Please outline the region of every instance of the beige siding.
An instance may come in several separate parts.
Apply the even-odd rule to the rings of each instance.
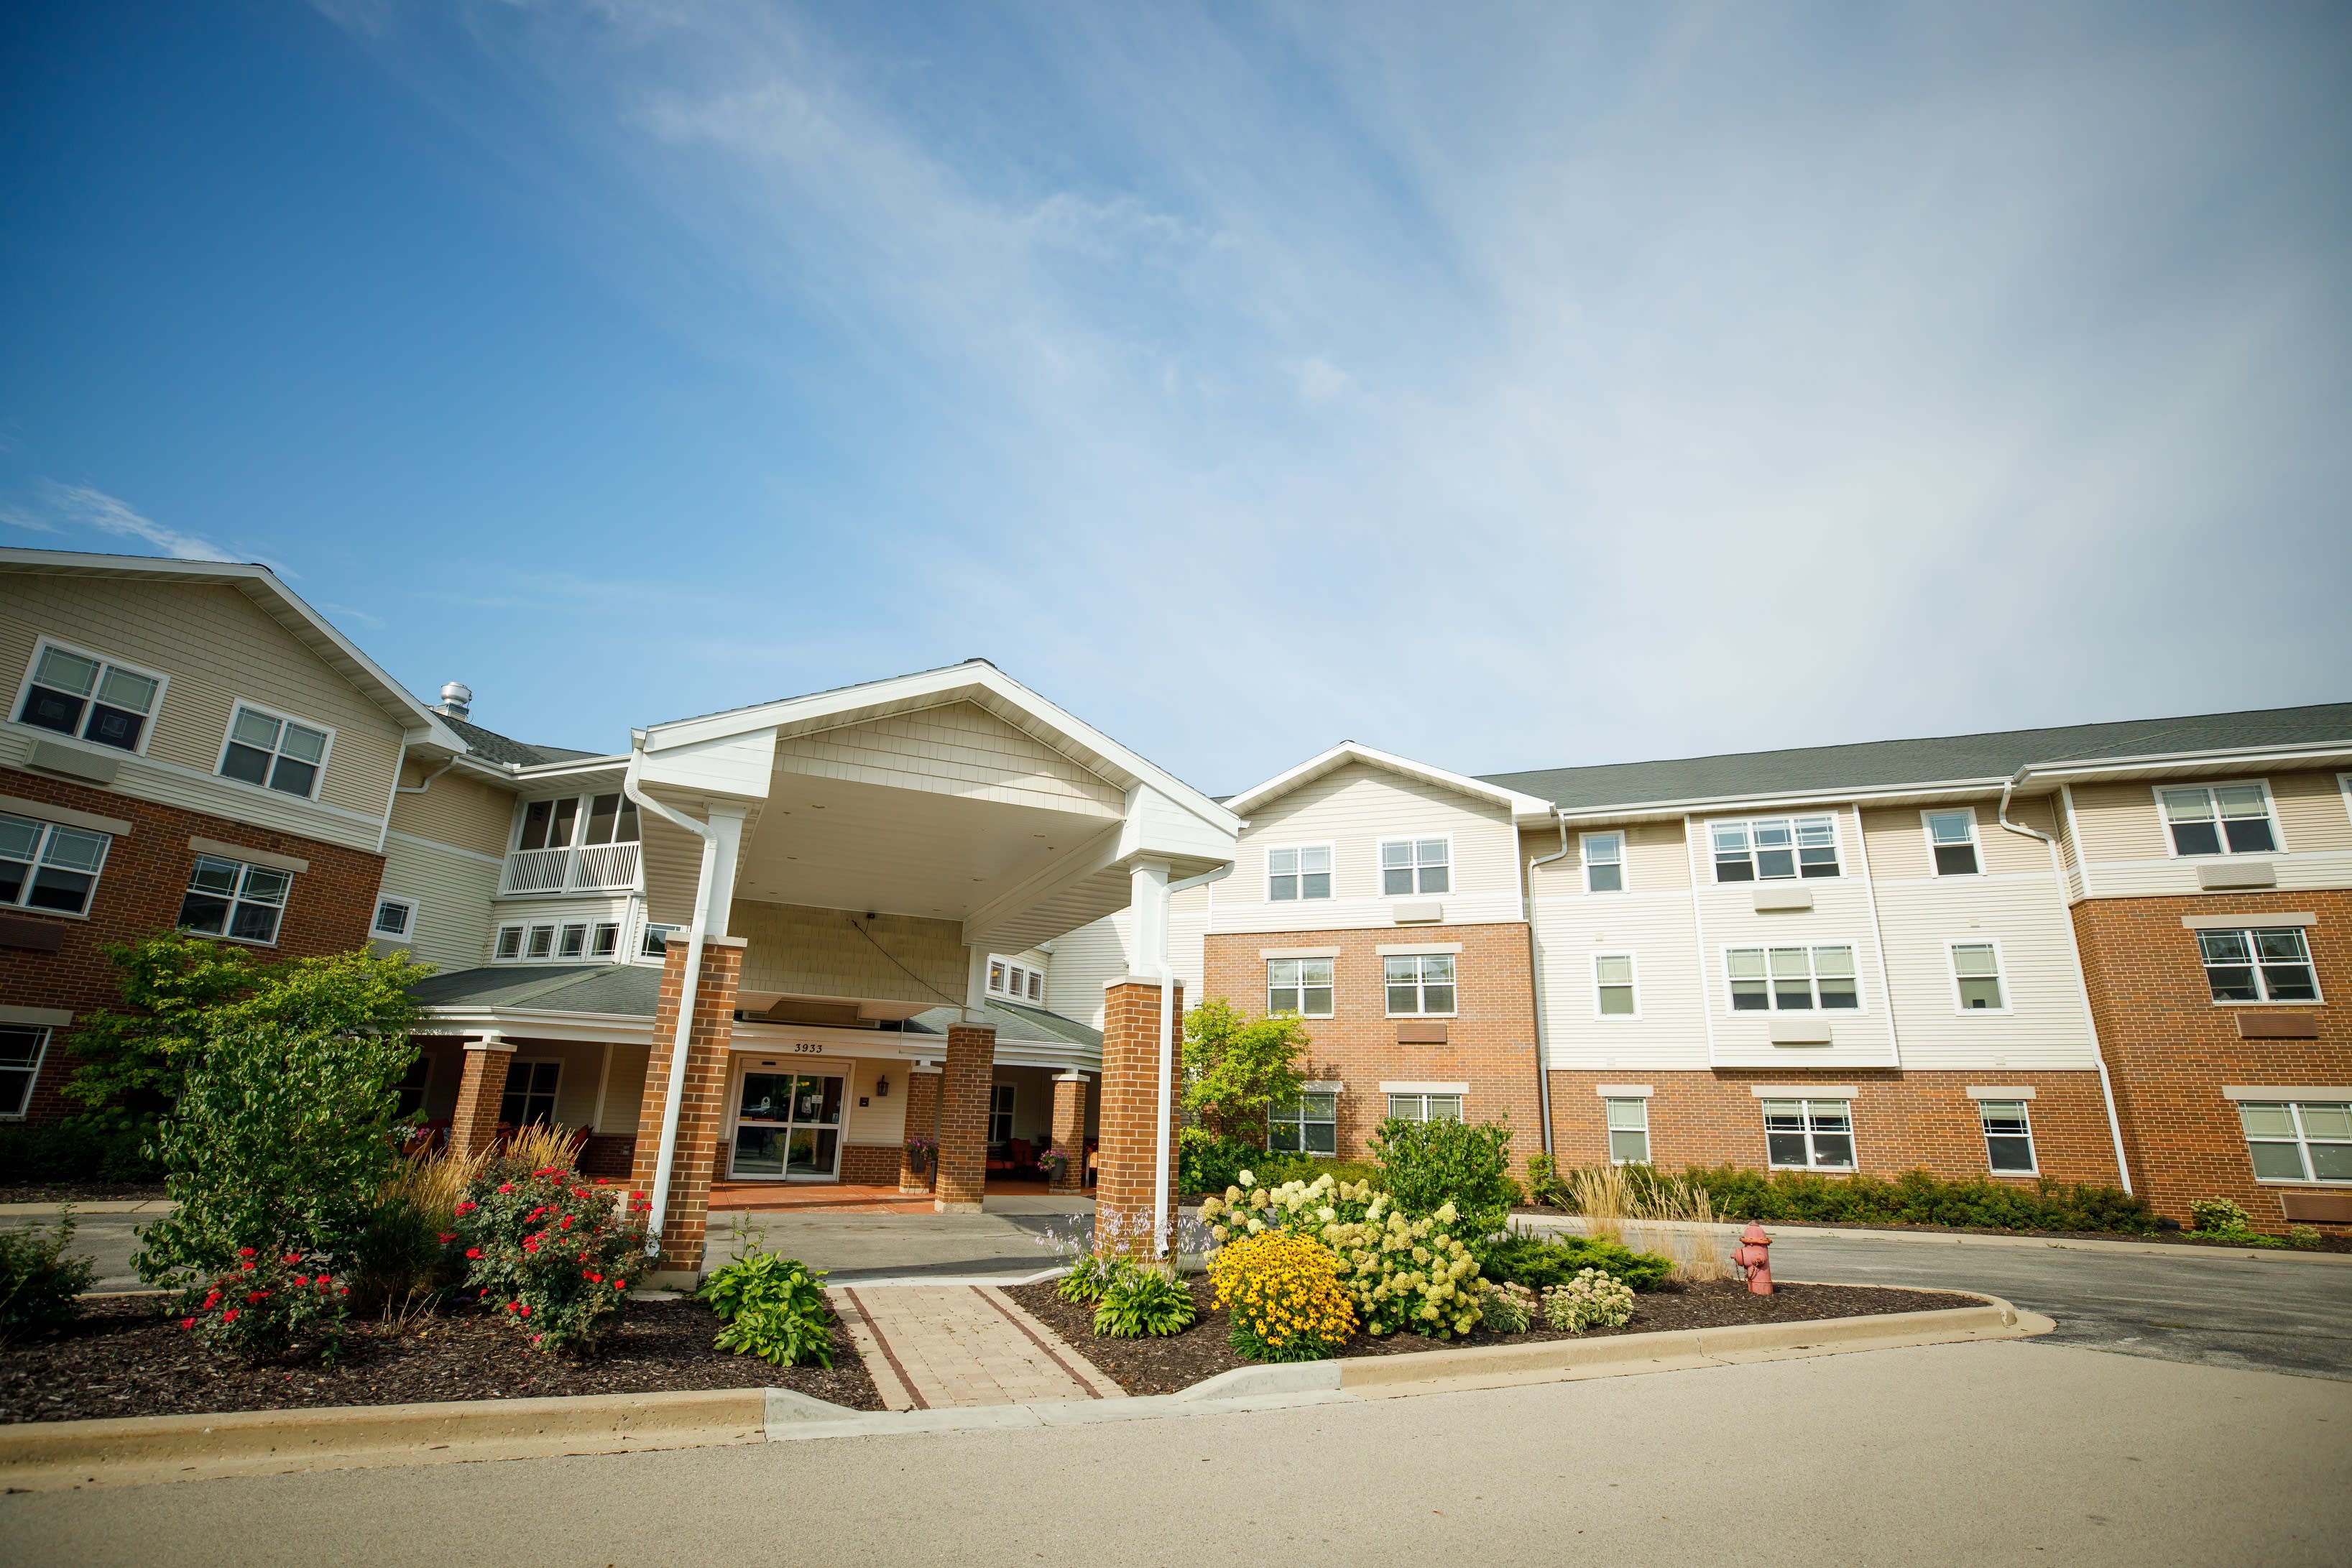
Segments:
[[[386,839],[383,893],[416,899],[418,905],[410,949],[415,957],[446,971],[472,967],[489,960],[492,906],[499,873],[499,864],[432,842],[394,835]]]
[[[2285,845],[2294,853],[2352,849],[2352,814],[2347,814],[2346,795],[2335,773],[2303,772],[2271,775],[2269,780]]]
[[[1129,916],[1125,910],[1054,939],[1053,962],[1047,972],[1046,1005],[1049,1010],[1099,1028],[1103,1020],[1105,987],[1110,981],[1128,972],[1127,936]]]
[[[741,983],[742,991],[817,997],[917,1002],[927,1005],[962,1005],[967,986],[967,958],[958,922],[885,914],[868,921],[842,910],[738,900],[730,915],[730,932],[747,940]]]
[[[611,1048],[610,1064],[604,1089],[604,1114],[595,1130],[609,1133],[632,1133],[637,1131],[649,1055],[646,1045],[615,1044]]]
[[[392,831],[495,858],[503,858],[509,848],[516,795],[508,787],[452,770],[434,778],[423,795],[404,794],[395,797],[391,818]],[[404,782],[414,786],[433,771],[412,763],[404,769]]]
[[[2099,890],[2097,867],[2101,862],[2164,859],[2168,854],[2152,785],[2145,782],[2084,784],[2072,786],[2075,822],[2093,870],[2095,890]]]
[[[1705,1070],[1710,1063],[1688,889],[1596,895],[1583,892],[1580,876],[1572,871],[1538,885],[1560,889],[1536,897],[1535,918],[1542,977],[1547,1061],[1559,1069]],[[1598,1007],[1593,960],[1599,954],[1627,954],[1634,959],[1636,1017],[1601,1016]]]
[[[1124,811],[1123,791],[973,703],[959,702],[777,742],[776,771],[1087,815],[1115,821]]]

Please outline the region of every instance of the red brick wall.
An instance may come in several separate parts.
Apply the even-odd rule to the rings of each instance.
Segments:
[[[950,1025],[940,1088],[936,1194],[935,1204],[940,1211],[977,1211],[983,1201],[990,1101],[993,1072],[994,1028],[959,1023]]]
[[[1381,1081],[1465,1081],[1465,1116],[1475,1122],[1509,1120],[1516,1168],[1541,1149],[1535,1015],[1527,925],[1515,923],[1209,935],[1206,941],[1204,990],[1254,1018],[1265,1016],[1266,949],[1336,947],[1334,1017],[1305,1020],[1313,1043],[1307,1055],[1309,1079],[1345,1082],[1339,1106],[1339,1142],[1341,1154],[1359,1158],[1387,1110]],[[1446,1021],[1448,1038],[1444,1045],[1400,1045],[1396,1020],[1387,1016],[1380,945],[1456,942],[1457,1016]]]
[[[2305,931],[2323,998],[2336,1002],[2352,994],[2352,891],[2323,890],[2085,900],[2073,911],[2099,1035],[2115,1086],[2135,1179],[2159,1212],[2187,1222],[2190,1200],[2226,1197],[2244,1206],[2260,1229],[2283,1230],[2282,1192],[2315,1190],[2257,1184],[2234,1106],[2221,1096],[2223,1085],[2352,1086],[2352,1020],[2326,1004],[2246,1008],[2213,1004],[2194,933],[2179,924],[2183,916],[2294,911],[2313,913],[2320,923]],[[2305,1012],[2317,1019],[2317,1039],[2241,1039],[2236,1029],[2240,1013]]]
[[[898,1145],[867,1145],[852,1143],[845,1146],[842,1152],[840,1180],[846,1184],[893,1184],[898,1180],[903,1150]]]
[[[903,1139],[938,1138],[940,1093],[944,1074],[940,1072],[911,1071],[908,1079]],[[902,1142],[898,1165],[898,1183],[901,1193],[916,1194],[929,1190],[936,1178],[936,1157],[919,1171]]]
[[[1099,1174],[1097,1189],[1096,1251],[1099,1255],[1153,1256],[1152,1221],[1161,1124],[1159,1110],[1161,997],[1158,984],[1124,983],[1107,989],[1097,1122]],[[1171,1092],[1167,1139],[1171,1228],[1181,1186],[1177,1180],[1176,1101]],[[1171,1032],[1180,1031],[1184,994],[1179,984],[1171,999]],[[1181,1041],[1171,1043],[1171,1052],[1181,1049]]]
[[[364,946],[384,862],[378,855],[160,805],[27,772],[0,768],[0,793],[131,822],[134,831],[113,840],[86,921],[12,910],[9,916],[55,925],[63,931],[63,946],[54,953],[0,948],[0,1004],[85,1012],[121,1005],[118,975],[101,950],[169,930],[177,919],[195,855],[188,840],[200,836],[309,860],[311,869],[294,878],[276,945],[251,950],[259,961],[343,952]],[[60,1093],[75,1065],[60,1031],[51,1043],[28,1108],[28,1121],[54,1121],[81,1109]]]
[[[677,1271],[698,1271],[702,1259],[709,1195],[726,1110],[733,1016],[744,949],[740,942],[712,941],[706,943],[688,1037],[688,1057],[674,1153],[667,1216],[662,1226],[663,1268]],[[650,1194],[655,1181],[689,942],[670,943],[659,993],[631,1176],[631,1190]]]

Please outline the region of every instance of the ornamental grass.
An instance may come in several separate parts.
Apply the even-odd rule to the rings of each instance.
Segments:
[[[1295,1362],[1328,1359],[1356,1328],[1356,1313],[1339,1278],[1332,1249],[1307,1237],[1272,1230],[1230,1243],[1219,1250],[1209,1268],[1216,1301],[1230,1311],[1233,1325],[1228,1342],[1239,1356],[1256,1362]]]

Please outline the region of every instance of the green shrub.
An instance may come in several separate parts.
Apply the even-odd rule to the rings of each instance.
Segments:
[[[1527,1190],[1531,1203],[1565,1209],[1571,1206],[1559,1179],[1559,1169],[1552,1155],[1537,1152],[1528,1159]]]
[[[824,1296],[824,1271],[810,1269],[800,1261],[757,1249],[744,1254],[704,1280],[696,1299],[710,1306],[725,1325],[713,1342],[719,1349],[756,1355],[777,1366],[813,1363],[832,1367],[832,1329],[835,1320]]]
[[[350,1277],[353,1310],[369,1314],[395,1300],[433,1296],[463,1276],[455,1263],[454,1232],[441,1232],[439,1218],[408,1197],[396,1195],[377,1204],[351,1247]]]
[[[2287,1236],[2287,1245],[2301,1249],[2317,1249],[2321,1244],[2321,1233],[2314,1226],[2303,1225],[2290,1226]]]
[[[1188,1289],[1165,1265],[1139,1265],[1121,1259],[1110,1268],[1093,1319],[1096,1334],[1109,1338],[1163,1337],[1180,1332],[1193,1323],[1197,1311]]]
[[[1217,1193],[1236,1183],[1241,1170],[1254,1167],[1265,1158],[1263,1152],[1234,1137],[1218,1136],[1198,1127],[1185,1127],[1179,1132],[1178,1184],[1182,1194]]]
[[[1538,1291],[1568,1282],[1586,1268],[1601,1270],[1639,1291],[1654,1290],[1665,1281],[1674,1265],[1672,1259],[1654,1253],[1637,1252],[1608,1240],[1575,1236],[1541,1237],[1516,1230],[1489,1246],[1483,1260],[1483,1271],[1488,1279],[1516,1283]]]
[[[1181,1064],[1182,1078],[1181,1105],[1209,1133],[1257,1149],[1265,1147],[1269,1108],[1295,1100],[1305,1082],[1299,1063],[1310,1041],[1304,1024],[1295,1016],[1282,1015],[1251,1020],[1220,998],[1209,998],[1184,1014]],[[1193,1190],[1216,1190],[1224,1183]]]
[[[1556,1331],[1578,1334],[1593,1326],[1622,1327],[1629,1323],[1634,1309],[1634,1292],[1629,1286],[1597,1268],[1584,1268],[1570,1279],[1541,1292],[1546,1322]]]
[[[0,1127],[0,1185],[73,1184],[90,1182],[151,1182],[162,1179],[163,1169],[142,1152],[153,1131],[152,1121],[79,1117],[61,1122],[36,1127],[17,1126]]]
[[[529,1169],[519,1160],[492,1163],[469,1184],[466,1201],[457,1205],[457,1240],[467,1266],[467,1284],[481,1289],[484,1305],[499,1308],[541,1350],[592,1344],[620,1320],[630,1276],[646,1266],[644,1226],[633,1218],[625,1222],[615,1212],[615,1190],[600,1178],[593,1184],[559,1166]]]
[[[1250,1167],[1257,1184],[1275,1189],[1292,1182],[1309,1183],[1327,1174],[1336,1184],[1366,1184],[1378,1191],[1384,1186],[1379,1167],[1370,1162],[1318,1157],[1301,1153],[1271,1153],[1260,1156]]]
[[[90,1287],[94,1270],[88,1259],[66,1255],[76,1227],[69,1205],[62,1210],[53,1226],[0,1227],[0,1347],[56,1331],[72,1320],[78,1310],[77,1297]]]
[[[202,1292],[192,1290],[180,1327],[196,1333],[208,1347],[237,1353],[250,1360],[280,1357],[299,1346],[331,1363],[339,1349],[348,1310],[349,1284],[329,1272],[321,1257],[297,1252],[272,1255],[244,1248],[236,1266],[218,1274]]]
[[[1449,1121],[1412,1121],[1391,1118],[1384,1121],[1370,1142],[1382,1173],[1382,1186],[1399,1209],[1410,1216],[1430,1215],[1450,1204],[1458,1218],[1454,1227],[1460,1236],[1481,1241],[1503,1228],[1517,1186],[1508,1174],[1510,1135],[1507,1122],[1475,1124]]]
[[[2251,1230],[2251,1216],[2239,1204],[2226,1199],[2193,1200],[2189,1205],[2193,1229],[2199,1233],[2236,1235]]]
[[[1101,1299],[1118,1260],[1106,1260],[1089,1253],[1080,1256],[1056,1289],[1057,1295],[1063,1300],[1076,1303],[1092,1303]]]
[[[1539,1304],[1535,1293],[1525,1287],[1515,1283],[1490,1283],[1480,1301],[1482,1325],[1491,1331],[1502,1333],[1521,1333],[1530,1327]]]
[[[1948,1182],[1917,1170],[1892,1179],[1865,1175],[1832,1177],[1807,1172],[1763,1172],[1742,1167],[1690,1167],[1682,1177],[1706,1189],[1717,1216],[1727,1220],[1773,1223],[1914,1224],[1999,1229],[2077,1231],[2147,1234],[2158,1229],[2158,1217],[2144,1198],[2111,1188],[2042,1179],[2030,1186],[1979,1178]],[[1626,1167],[1629,1183],[1660,1179],[1645,1167]]]

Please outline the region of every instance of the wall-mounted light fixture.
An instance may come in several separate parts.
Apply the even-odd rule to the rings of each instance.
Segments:
[[[875,1081],[874,1093],[877,1098],[887,1098],[889,1091],[889,1081],[887,1076],[877,1076]]]

